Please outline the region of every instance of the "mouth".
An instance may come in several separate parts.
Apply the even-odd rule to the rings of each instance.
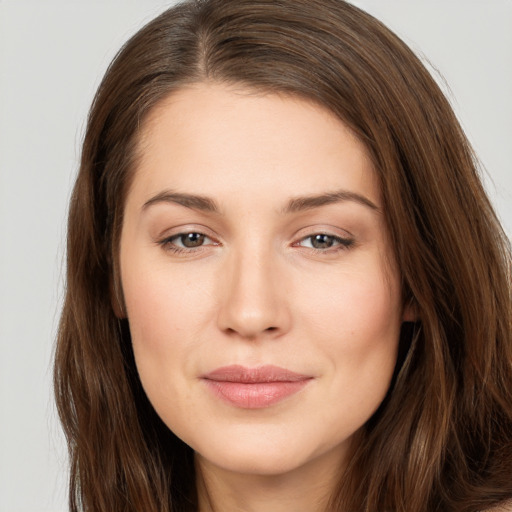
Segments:
[[[237,365],[233,365],[220,368],[202,376],[201,378],[216,397],[236,407],[246,409],[256,409],[269,407],[299,392],[313,380],[312,376],[304,375],[279,367],[271,365],[262,366],[257,368],[249,368]]]

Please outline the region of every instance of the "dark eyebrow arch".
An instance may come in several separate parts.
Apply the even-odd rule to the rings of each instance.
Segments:
[[[159,193],[144,203],[142,207],[143,211],[153,205],[160,203],[173,203],[181,205],[188,208],[213,213],[219,213],[219,209],[215,201],[207,197],[198,195],[194,195],[183,193],[179,193],[166,190]]]
[[[346,201],[353,201],[380,213],[380,208],[363,195],[354,192],[343,190],[316,195],[296,197],[291,199],[282,211],[283,214],[292,213],[317,208],[323,206]],[[220,209],[214,200],[205,196],[174,192],[166,190],[154,196],[144,203],[142,207],[143,211],[156,204],[163,203],[174,203],[188,208],[210,213],[220,213]]]
[[[379,207],[365,196],[357,193],[345,190],[341,190],[317,195],[292,198],[284,209],[282,213],[292,213],[315,208],[340,202],[351,201],[358,203],[371,209],[377,212],[381,211]]]

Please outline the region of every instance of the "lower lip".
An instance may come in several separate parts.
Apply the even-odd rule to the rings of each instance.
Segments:
[[[264,408],[276,404],[300,391],[309,383],[311,379],[289,382],[279,382],[246,383],[222,381],[217,381],[205,379],[207,386],[219,397],[230,404],[240,408],[249,409],[255,409]]]

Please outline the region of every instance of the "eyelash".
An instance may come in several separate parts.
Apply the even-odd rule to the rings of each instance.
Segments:
[[[302,247],[317,254],[332,254],[347,250],[354,246],[355,240],[351,238],[345,238],[322,232],[318,232],[301,238],[299,241],[292,244],[293,247]],[[213,240],[202,232],[189,231],[181,233],[165,238],[157,243],[166,250],[176,254],[190,254],[202,250],[205,246],[204,244],[194,247],[181,247],[176,245],[176,240],[180,240],[183,245],[183,238],[191,235],[203,237],[203,240]],[[321,237],[321,236],[329,238],[332,243],[336,245],[325,248],[305,247],[298,244],[308,240],[312,241],[316,237]],[[217,241],[207,245],[220,245]]]
[[[318,233],[314,233],[300,239],[299,242],[294,243],[293,246],[299,246],[298,244],[307,240],[312,240],[316,237],[325,237],[329,238],[332,243],[336,245],[321,249],[322,248],[306,247],[317,253],[335,253],[341,251],[346,250],[353,246],[355,241],[351,238],[345,238],[330,234],[328,233],[320,232]]]
[[[170,237],[165,238],[157,243],[160,245],[166,250],[176,254],[183,254],[181,253],[189,254],[195,252],[197,252],[205,247],[204,245],[188,248],[184,247],[180,247],[175,244],[175,240],[181,240],[183,243],[183,238],[189,235],[197,235],[204,238],[206,240],[211,240],[211,238],[200,232],[191,231],[187,232],[179,233]],[[219,243],[215,242],[210,245],[220,245]]]

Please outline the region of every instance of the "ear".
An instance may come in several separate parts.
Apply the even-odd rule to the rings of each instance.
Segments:
[[[410,298],[404,305],[402,317],[402,322],[415,322],[419,321],[420,317],[417,305],[414,298]]]

